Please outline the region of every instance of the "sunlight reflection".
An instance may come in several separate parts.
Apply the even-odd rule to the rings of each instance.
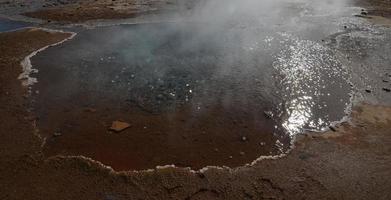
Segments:
[[[289,117],[283,122],[282,126],[289,132],[290,136],[296,135],[297,134],[301,132],[303,127],[307,124],[311,122],[308,121],[312,118],[312,107],[315,106],[315,102],[314,102],[312,97],[310,96],[303,96],[293,100],[289,102],[287,106],[289,106],[287,109]]]

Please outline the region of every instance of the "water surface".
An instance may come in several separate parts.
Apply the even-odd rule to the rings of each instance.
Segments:
[[[118,169],[145,169],[160,165],[172,164],[197,168],[209,165],[239,166],[252,161],[261,155],[277,155],[288,150],[293,136],[307,130],[325,130],[331,122],[340,120],[345,114],[344,110],[349,103],[350,84],[346,67],[340,59],[339,53],[325,44],[322,40],[339,27],[325,19],[307,12],[305,27],[292,28],[291,23],[274,25],[266,20],[256,25],[243,23],[218,25],[207,23],[193,22],[111,26],[80,31],[73,40],[40,53],[32,59],[32,63],[39,71],[38,82],[33,88],[33,107],[39,118],[38,125],[42,134],[48,137],[45,147],[45,154],[86,155]],[[131,123],[130,128],[120,133],[106,131],[114,119]],[[61,136],[52,136],[60,131]]]
[[[10,31],[13,30],[21,28],[30,26],[32,24],[30,23],[17,21],[13,21],[8,19],[2,18],[0,16],[0,32]]]

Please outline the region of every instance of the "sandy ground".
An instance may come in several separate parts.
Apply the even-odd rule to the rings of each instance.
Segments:
[[[35,119],[27,109],[27,91],[17,78],[22,70],[20,63],[28,54],[44,46],[58,42],[71,35],[64,33],[50,33],[37,29],[28,29],[20,31],[0,34],[0,111],[0,199],[100,199],[109,200],[132,199],[391,199],[391,117],[391,107],[361,104],[354,108],[351,122],[340,125],[335,132],[331,131],[323,134],[304,133],[296,142],[296,147],[287,157],[260,161],[253,166],[243,167],[233,170],[228,168],[218,169],[213,168],[200,172],[193,172],[188,169],[165,168],[142,172],[116,172],[92,160],[82,157],[64,157],[60,156],[47,158],[43,155],[42,140],[35,132]]]

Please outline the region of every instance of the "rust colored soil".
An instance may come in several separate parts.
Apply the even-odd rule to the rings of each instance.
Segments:
[[[158,10],[178,8],[181,4],[192,4],[187,0],[175,1],[166,0],[146,1],[142,3],[138,3],[134,1],[118,0],[114,1],[108,0],[96,0],[94,1],[79,1],[78,3],[74,3],[42,9],[34,11],[30,11],[24,14],[29,17],[37,18],[45,20],[61,22],[84,22],[89,20],[104,19],[118,19],[135,17],[139,15],[157,11]],[[353,0],[350,4],[367,8],[368,15],[375,16],[379,16],[389,18],[391,17],[391,2],[388,0]]]
[[[103,19],[117,19],[130,18],[138,16],[138,15],[156,12],[157,8],[159,8],[165,5],[169,5],[166,0],[150,1],[143,2],[131,1],[117,0],[119,1],[98,0],[93,1],[81,1],[77,3],[70,4],[49,8],[39,10],[25,13],[23,14],[29,17],[42,19],[50,21],[67,22],[82,22],[90,20]]]
[[[83,157],[68,157],[60,156],[45,158],[41,152],[41,141],[34,133],[33,119],[26,110],[25,90],[17,79],[21,71],[20,61],[31,52],[46,45],[60,41],[69,35],[60,33],[48,33],[35,29],[31,29],[16,32],[0,34],[0,70],[0,199],[110,199],[114,200],[131,199],[391,199],[391,124],[391,108],[383,106],[362,105],[355,108],[352,117],[352,122],[343,124],[334,131],[321,134],[306,134],[298,138],[295,149],[284,158],[261,161],[252,166],[238,168],[234,170],[228,169],[211,169],[195,173],[185,169],[168,168],[142,172],[116,172],[90,159]]]
[[[29,17],[36,18],[44,19],[50,21],[78,22],[96,19],[113,19],[128,18],[137,16],[138,12],[136,10],[130,11],[129,10],[125,12],[117,11],[113,9],[103,5],[97,6],[71,6],[64,8],[54,8],[47,10],[42,10],[34,12],[25,13],[25,15]]]

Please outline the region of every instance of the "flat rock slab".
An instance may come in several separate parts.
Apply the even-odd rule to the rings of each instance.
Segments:
[[[111,127],[108,129],[111,131],[118,132],[116,133],[121,132],[130,127],[130,124],[125,122],[117,121],[113,121]]]

